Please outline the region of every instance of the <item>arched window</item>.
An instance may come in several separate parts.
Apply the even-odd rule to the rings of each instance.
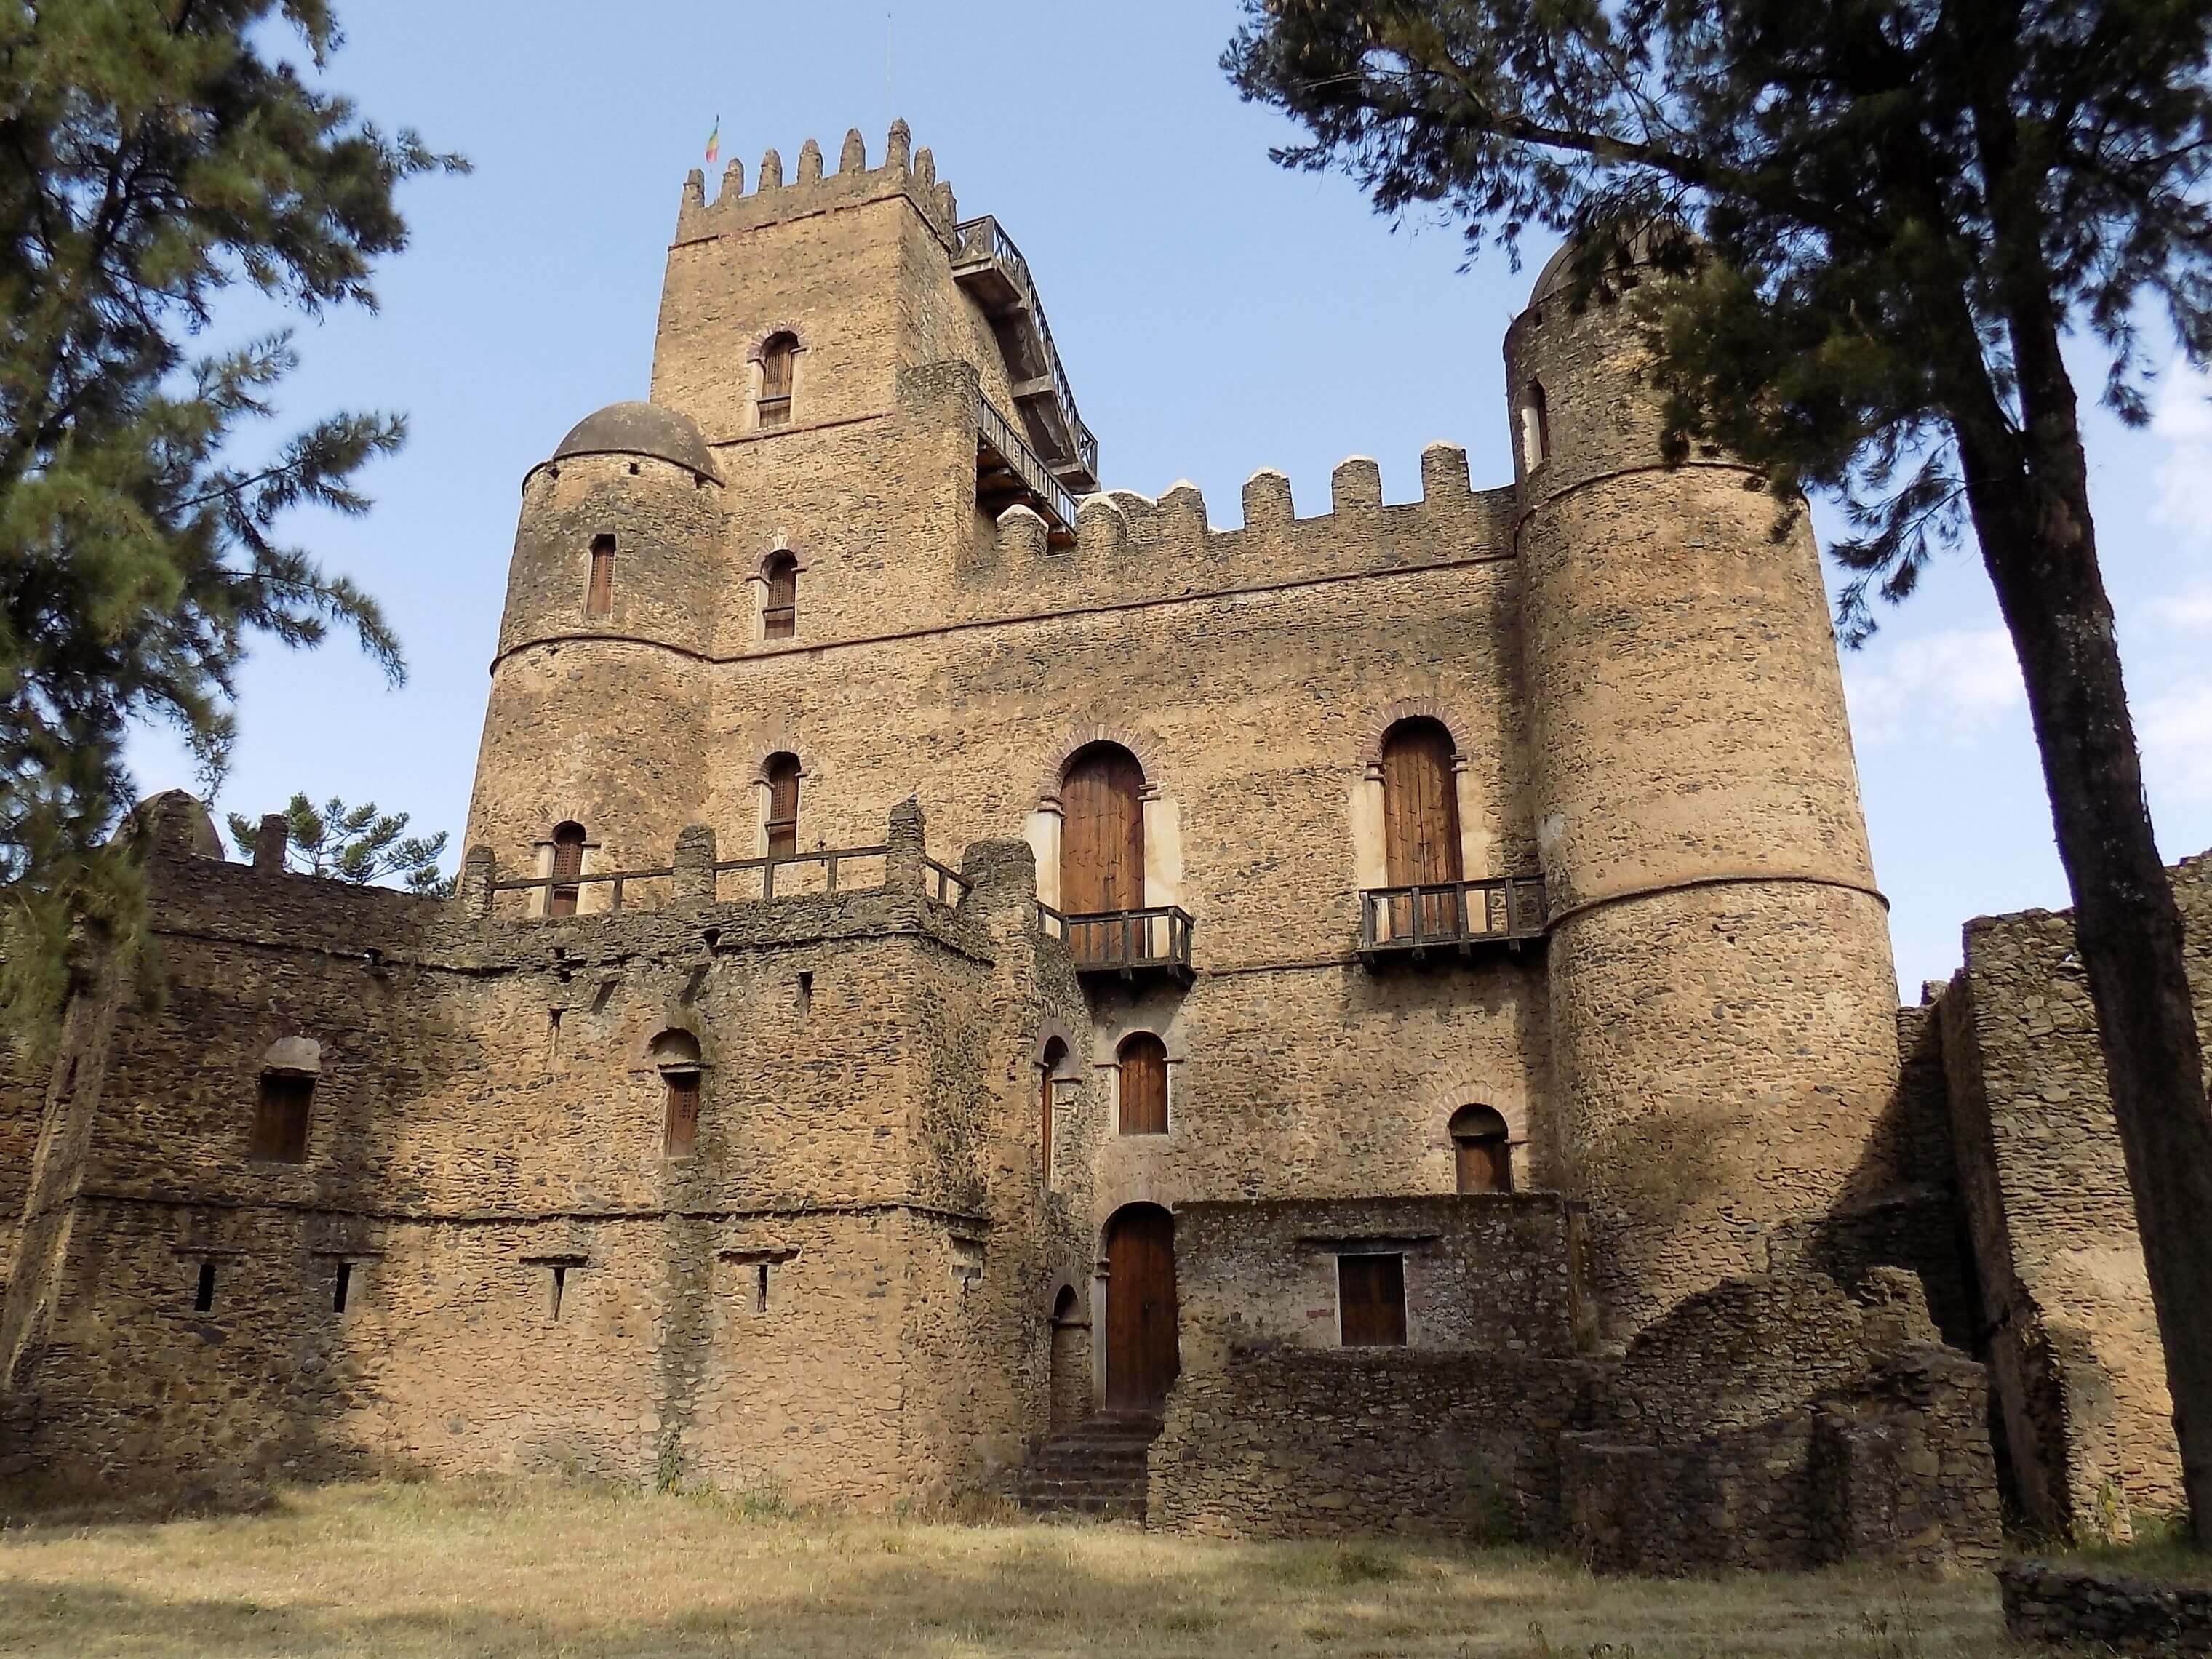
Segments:
[[[259,1161],[289,1164],[304,1164],[307,1157],[309,1121],[316,1079],[313,1074],[267,1069],[260,1076],[257,1106],[250,1139],[248,1157]]]
[[[702,1072],[699,1041],[689,1032],[670,1030],[654,1039],[651,1048],[662,1080],[664,1091],[664,1120],[663,1155],[672,1158],[690,1156],[695,1150],[701,1104]]]
[[[1125,1038],[1117,1053],[1120,1072],[1119,1131],[1125,1135],[1166,1133],[1168,1127],[1167,1053],[1162,1039],[1150,1032],[1136,1032]]]
[[[1455,884],[1463,879],[1452,739],[1440,721],[1422,716],[1396,722],[1386,734],[1382,747],[1387,886],[1395,889]],[[1455,890],[1418,895],[1420,933],[1426,936],[1453,938],[1460,932],[1460,896]],[[1391,900],[1390,928],[1395,938],[1414,933],[1416,895]]]
[[[795,556],[787,551],[774,555],[766,566],[767,590],[763,611],[764,637],[770,640],[790,638],[795,635],[795,604],[799,563]]]
[[[1062,778],[1061,908],[1070,915],[1097,915],[1144,908],[1145,843],[1141,793],[1145,781],[1141,766],[1127,750],[1111,743],[1097,743],[1081,749],[1070,761]]]
[[[1524,471],[1532,471],[1549,457],[1548,412],[1546,392],[1540,383],[1532,380],[1528,386],[1522,409],[1522,435]]]
[[[1454,1146],[1457,1192],[1461,1194],[1511,1191],[1512,1180],[1508,1125],[1498,1110],[1484,1105],[1470,1103],[1452,1116],[1448,1128]]]
[[[612,534],[601,534],[594,538],[592,547],[586,613],[588,618],[604,618],[611,616],[616,542]]]
[[[795,335],[781,331],[764,343],[761,354],[762,380],[758,406],[758,425],[763,430],[787,425],[791,418],[794,362],[799,343]]]
[[[578,908],[580,887],[566,884],[581,875],[586,836],[584,827],[573,822],[564,822],[554,830],[551,875],[556,884],[550,890],[547,915],[558,917],[574,915]]]
[[[1055,1075],[1067,1055],[1066,1043],[1056,1036],[1048,1042],[1042,1057],[1040,1093],[1040,1133],[1041,1166],[1045,1186],[1049,1188],[1052,1183],[1053,1134],[1055,1113],[1054,1085]]]
[[[766,762],[762,775],[769,793],[766,822],[767,856],[777,859],[794,856],[798,850],[798,839],[800,766],[796,756],[781,752]]]

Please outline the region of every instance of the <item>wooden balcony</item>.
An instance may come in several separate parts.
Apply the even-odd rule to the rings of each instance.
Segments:
[[[1078,974],[1114,973],[1125,979],[1157,974],[1188,985],[1193,978],[1190,944],[1192,917],[1177,907],[1069,915],[1040,903],[1037,908],[1042,932],[1066,943]]]
[[[977,409],[977,506],[993,519],[1017,501],[1030,507],[1046,521],[1048,545],[1061,550],[1074,545],[1076,504],[1071,494],[1020,438],[1010,422],[987,400],[979,397]]]
[[[1030,443],[1064,487],[1079,494],[1097,490],[1097,441],[1081,419],[1026,261],[994,216],[986,216],[959,224],[952,270],[956,280],[972,295],[991,320],[1014,381],[1013,396]]]
[[[1544,937],[1547,926],[1544,885],[1540,876],[1518,876],[1363,890],[1359,955],[1370,965],[1393,959],[1420,960],[1433,956],[1467,957],[1479,948],[1501,944],[1512,950]]]

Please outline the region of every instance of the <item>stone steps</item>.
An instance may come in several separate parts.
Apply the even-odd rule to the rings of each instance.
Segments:
[[[1105,1519],[1145,1517],[1147,1480],[1146,1453],[1161,1429],[1158,1419],[1109,1413],[1071,1426],[1048,1439],[1015,1478],[1012,1487],[1017,1502],[1030,1513]]]

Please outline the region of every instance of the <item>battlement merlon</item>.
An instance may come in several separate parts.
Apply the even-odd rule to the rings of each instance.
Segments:
[[[871,170],[859,130],[848,131],[835,174],[824,174],[821,147],[809,137],[800,149],[795,181],[785,184],[781,153],[772,148],[763,156],[756,190],[747,196],[743,162],[731,161],[716,198],[707,201],[703,173],[695,169],[685,180],[674,244],[678,247],[879,201],[904,198],[945,251],[953,280],[990,323],[1006,366],[1012,405],[1030,447],[1066,489],[1079,495],[1098,489],[1098,441],[1083,422],[1027,260],[994,215],[961,222],[951,185],[938,179],[930,150],[911,151],[909,131],[902,119],[893,124],[884,165]]]

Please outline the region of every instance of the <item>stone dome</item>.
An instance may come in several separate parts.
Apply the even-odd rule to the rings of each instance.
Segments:
[[[668,461],[720,483],[723,480],[709,448],[695,422],[680,413],[644,401],[623,401],[607,405],[576,424],[554,449],[552,460],[587,454],[635,454]]]
[[[1540,270],[1533,285],[1528,303],[1531,306],[1570,289],[1572,284],[1572,260],[1579,246],[1579,239],[1571,238],[1554,252]],[[1626,240],[1626,258],[1608,267],[1608,273],[1633,269],[1651,262],[1653,237],[1649,230],[1638,230]]]

